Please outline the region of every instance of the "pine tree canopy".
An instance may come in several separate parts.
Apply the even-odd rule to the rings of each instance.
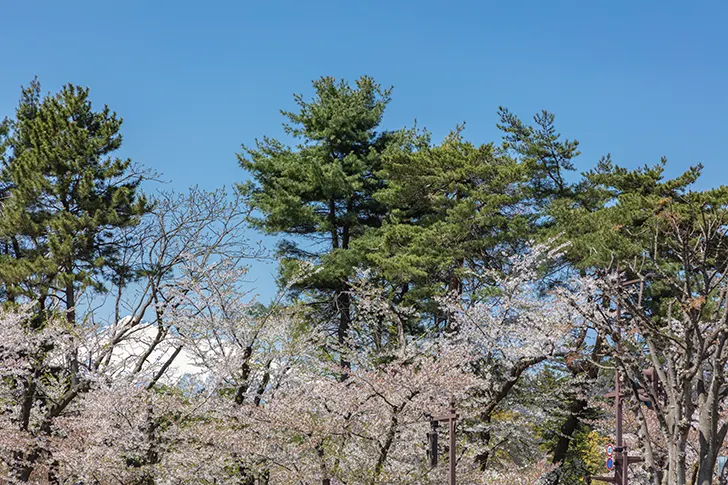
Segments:
[[[390,89],[383,89],[370,77],[361,77],[353,86],[326,76],[313,83],[315,94],[313,101],[305,101],[302,95],[295,95],[298,112],[281,111],[288,121],[284,126],[286,133],[301,141],[294,149],[279,141],[265,137],[252,148],[244,147],[239,159],[241,165],[252,178],[238,187],[261,216],[254,223],[268,233],[307,237],[313,245],[303,248],[300,237],[283,243],[279,248],[283,257],[282,274],[283,278],[302,259],[314,260],[321,270],[309,283],[312,287],[336,289],[342,287],[361,257],[351,253],[351,242],[362,235],[366,228],[379,226],[386,213],[386,206],[373,196],[385,183],[380,174],[383,158],[387,153],[411,149],[424,143],[426,138],[412,130],[378,131],[384,111],[390,100]]]
[[[0,257],[0,278],[6,283],[9,294],[21,295],[34,299],[60,289],[68,296],[69,291],[91,285],[103,289],[103,277],[114,267],[119,248],[118,229],[134,226],[148,209],[147,201],[138,188],[144,177],[132,167],[131,161],[112,156],[122,143],[120,131],[122,120],[106,106],[98,112],[92,108],[88,89],[68,84],[59,93],[41,98],[40,83],[36,80],[23,89],[15,120],[10,127],[2,161],[2,179],[6,189],[3,200],[0,233],[6,247]]]

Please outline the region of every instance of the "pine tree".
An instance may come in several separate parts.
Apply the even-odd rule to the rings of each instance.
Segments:
[[[379,226],[387,208],[372,196],[386,183],[379,175],[384,153],[411,148],[422,141],[411,131],[377,131],[390,98],[391,89],[383,89],[370,77],[357,79],[355,88],[344,81],[338,82],[329,76],[314,81],[315,97],[309,102],[300,95],[295,95],[298,112],[281,112],[289,120],[284,126],[286,133],[301,141],[294,149],[266,136],[252,148],[244,147],[239,159],[241,165],[253,179],[238,186],[261,216],[254,222],[268,234],[285,234],[297,238],[280,244],[281,266],[281,280],[287,280],[303,260],[313,262],[319,271],[296,285],[296,289],[307,291],[327,308],[330,315],[336,315],[337,323],[335,332],[339,345],[344,343],[351,323],[350,278],[363,257],[352,250],[352,242],[361,236],[367,228]],[[309,248],[301,245],[302,237],[308,240]]]
[[[575,140],[562,139],[561,134],[556,131],[555,115],[547,111],[542,111],[533,117],[533,124],[529,125],[521,121],[519,117],[502,107],[498,111],[500,119],[498,127],[503,133],[503,147],[519,159],[525,166],[529,175],[528,182],[528,191],[530,202],[535,209],[544,212],[553,200],[571,195],[575,185],[567,180],[568,173],[575,170],[574,160],[579,154],[579,142]]]
[[[0,278],[5,284],[9,298],[23,297],[28,300],[37,301],[42,310],[54,301],[62,302],[69,323],[76,324],[75,310],[79,292],[89,287],[103,291],[103,282],[115,265],[119,248],[118,229],[135,225],[147,209],[146,199],[139,192],[139,185],[144,177],[132,168],[131,161],[113,157],[122,142],[120,131],[122,120],[106,106],[100,111],[93,111],[88,89],[68,84],[57,94],[41,98],[39,81],[35,80],[24,90],[4,148],[2,162],[2,180],[5,191],[0,222],[0,236],[7,247],[0,257]]]
[[[627,264],[643,259],[645,252],[654,248],[654,241],[649,239],[647,229],[659,223],[661,215],[668,204],[684,205],[688,203],[691,186],[699,177],[702,170],[700,165],[693,167],[674,179],[665,179],[666,158],[653,166],[648,165],[632,170],[617,166],[608,155],[602,159],[595,168],[586,172],[573,196],[557,199],[549,210],[555,225],[549,231],[555,234],[561,234],[572,243],[568,256],[578,268],[603,269],[617,265],[625,269]],[[715,193],[722,194],[723,188]]]
[[[390,209],[381,227],[371,229],[357,244],[369,263],[393,289],[395,298],[435,316],[439,325],[445,322],[438,313],[434,297],[449,291],[470,293],[480,291],[488,282],[478,281],[467,275],[487,269],[498,269],[504,259],[504,250],[522,245],[529,232],[530,216],[522,209],[527,173],[524,166],[502,152],[493,144],[477,146],[463,139],[460,128],[447,137],[441,145],[421,149],[416,152],[392,154],[386,158],[381,175],[388,183],[376,194],[376,198]]]
[[[394,153],[385,158],[381,176],[388,182],[374,197],[391,209],[382,226],[368,231],[367,236],[358,243],[370,264],[379,270],[385,280],[393,286],[394,297],[424,310],[436,318],[438,325],[445,323],[446,317],[438,314],[434,297],[449,291],[470,294],[488,290],[489,282],[467,277],[475,271],[482,274],[484,270],[501,270],[508,255],[518,253],[529,240],[537,238],[543,228],[553,223],[547,212],[552,201],[570,195],[574,188],[565,175],[574,168],[572,159],[578,155],[578,142],[562,139],[555,127],[555,116],[545,111],[535,115],[533,125],[526,124],[508,110],[499,108],[500,128],[504,135],[503,143],[473,144],[463,138],[463,127],[459,127],[440,144],[410,153]]]
[[[10,133],[13,125],[10,119],[5,118],[0,124],[0,164],[5,162],[5,154],[9,151],[10,143]],[[11,256],[13,253],[14,242],[12,238],[3,237],[0,241],[0,255]],[[0,174],[0,206],[1,208],[7,198],[9,190],[9,182]],[[0,301],[12,301],[13,298],[9,291],[5,281],[0,281]]]

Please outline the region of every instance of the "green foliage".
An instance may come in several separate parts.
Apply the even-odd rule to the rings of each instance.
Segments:
[[[560,467],[559,471],[559,475],[563,483],[576,484],[583,484],[590,483],[587,477],[605,474],[606,470],[605,459],[605,448],[608,443],[609,439],[594,430],[590,430],[587,426],[581,425],[575,432],[572,438],[566,460]]]
[[[281,112],[289,120],[284,126],[286,133],[301,141],[294,149],[266,136],[252,148],[244,147],[239,159],[241,166],[250,174],[251,180],[238,185],[239,189],[260,216],[251,220],[255,226],[271,234],[284,234],[295,237],[279,244],[280,268],[280,283],[298,291],[304,291],[316,308],[318,315],[314,320],[330,321],[336,316],[335,333],[340,347],[345,344],[351,321],[350,280],[356,270],[364,261],[363,255],[354,249],[353,243],[370,228],[380,226],[388,208],[374,196],[387,183],[380,175],[384,157],[391,153],[414,150],[427,142],[427,137],[413,130],[377,131],[385,109],[390,100],[390,90],[383,89],[369,77],[359,78],[354,88],[344,81],[338,82],[328,76],[313,82],[315,93],[313,100],[307,101],[300,95],[295,96],[298,112]],[[307,276],[299,278],[301,266],[312,262],[316,271],[309,271]],[[341,366],[348,367],[345,357],[341,357]],[[302,239],[307,239],[308,246],[303,246]]]
[[[572,193],[573,185],[567,180],[566,173],[575,169],[573,161],[580,153],[578,149],[579,141],[563,140],[555,127],[555,116],[545,110],[534,116],[534,125],[526,125],[515,115],[500,106],[499,113],[501,122],[498,126],[504,134],[504,148],[514,153],[525,164],[529,177],[527,186],[530,202],[537,208],[542,209],[547,207],[552,200],[565,197]]]
[[[552,234],[558,233],[572,243],[566,256],[569,264],[581,270],[602,270],[619,268],[629,278],[653,274],[663,276],[646,280],[641,302],[657,317],[666,315],[667,308],[681,289],[666,283],[665,276],[674,282],[683,281],[687,272],[700,267],[714,268],[720,271],[726,265],[726,256],[720,231],[706,232],[709,227],[720,227],[728,216],[728,188],[723,186],[703,191],[692,191],[691,187],[701,174],[702,166],[698,164],[677,177],[670,179],[664,176],[667,161],[663,158],[658,164],[630,170],[614,165],[608,157],[602,159],[596,168],[585,173],[574,196],[557,200],[551,206],[550,213],[555,222],[550,229]],[[704,245],[706,249],[706,260],[694,261],[684,259],[685,250],[698,244]],[[686,286],[693,295],[702,295],[705,291],[699,278]]]
[[[316,243],[313,249],[303,249],[298,240],[285,242],[280,246],[282,278],[286,279],[299,260],[313,260],[321,270],[302,284],[304,288],[329,290],[342,288],[361,257],[350,253],[352,241],[361,236],[366,228],[379,226],[387,208],[372,196],[386,183],[379,174],[384,153],[409,149],[423,142],[414,131],[377,132],[392,90],[384,90],[369,77],[361,77],[354,88],[344,81],[338,82],[327,76],[314,82],[315,98],[308,102],[300,95],[295,95],[298,112],[281,112],[289,120],[284,126],[287,133],[301,141],[295,149],[267,137],[257,142],[255,148],[243,147],[244,152],[239,157],[240,163],[253,179],[239,185],[241,191],[260,215],[253,223],[268,233],[312,237]]]
[[[685,204],[690,204],[689,187],[700,176],[701,166],[693,167],[675,179],[664,180],[665,158],[657,165],[630,170],[614,165],[609,157],[604,157],[595,168],[585,173],[574,196],[560,199],[553,203],[550,212],[555,221],[552,233],[560,233],[571,242],[570,259],[578,268],[594,267],[604,268],[619,262],[631,261],[643,258],[643,252],[653,247],[653,229],[657,229],[668,205],[677,204],[685,209]]]
[[[477,144],[466,140],[459,126],[439,144],[432,144],[428,133],[410,129],[387,131],[379,128],[392,94],[367,76],[352,84],[326,77],[313,82],[313,99],[295,95],[296,110],[283,112],[285,133],[297,141],[294,147],[266,136],[237,156],[250,178],[237,186],[253,210],[252,225],[269,234],[288,236],[279,246],[279,280],[305,299],[305,314],[293,337],[334,316],[339,346],[316,348],[322,363],[337,360],[346,367],[343,345],[354,332],[356,345],[373,342],[372,362],[384,365],[395,361],[395,355],[381,350],[447,321],[436,303],[437,297],[453,291],[469,302],[496,290],[490,278],[508,270],[509,257],[524,250],[529,242],[558,236],[571,243],[558,270],[600,274],[618,267],[627,277],[660,274],[646,283],[639,301],[659,332],[671,303],[698,320],[715,311],[717,297],[706,280],[722,275],[728,262],[725,246],[728,188],[692,191],[703,169],[699,164],[673,179],[665,176],[667,160],[632,170],[616,165],[607,155],[577,181],[571,179],[580,143],[560,137],[553,113],[540,112],[529,125],[503,107],[499,110],[502,143]],[[68,84],[57,94],[43,97],[37,79],[24,89],[14,118],[0,121],[0,299],[9,307],[31,299],[41,304],[31,326],[42,327],[45,316],[66,314],[65,330],[72,331],[78,294],[88,288],[104,291],[104,283],[128,271],[119,260],[125,243],[119,232],[135,225],[150,208],[139,187],[144,178],[127,160],[114,156],[122,144],[121,121],[108,107],[94,111],[88,89]],[[561,477],[575,484],[602,470],[604,437],[587,424],[599,415],[588,399],[608,376],[599,368],[610,339],[578,329],[567,354],[522,374],[509,375],[509,369],[489,362],[493,381],[513,383],[483,429],[467,434],[478,445],[495,445],[492,430],[520,428],[521,434],[484,456],[502,463],[531,460],[537,449],[559,455]],[[359,267],[367,268],[391,307],[366,308],[366,297],[352,302],[348,293],[359,283],[353,276]],[[170,412],[149,418],[152,431],[193,424]],[[33,378],[44,387],[69,378],[54,368]],[[158,397],[187,399],[180,387],[156,386]],[[352,314],[373,311],[372,324],[350,329]],[[130,465],[141,467],[155,462],[156,458],[130,456]],[[265,318],[272,310],[261,305],[251,308],[251,318]],[[250,478],[252,472],[232,463],[230,474]],[[399,305],[414,307],[419,313],[404,312],[381,316]],[[221,387],[217,394],[233,399],[238,389]],[[695,247],[702,247],[700,261],[691,260]],[[691,274],[709,275],[702,279],[687,280]],[[51,402],[38,392],[35,402]],[[320,371],[339,375],[338,367]],[[645,352],[625,345],[624,351]]]
[[[111,155],[121,146],[121,120],[106,107],[99,111],[93,111],[88,89],[68,84],[57,95],[41,98],[39,83],[35,79],[22,93],[15,120],[5,126],[7,135],[2,146],[2,180],[5,191],[0,222],[0,237],[4,244],[4,254],[0,255],[0,275],[10,298],[22,295],[31,299],[42,298],[57,289],[65,293],[67,307],[74,306],[73,292],[91,285],[99,290],[103,289],[103,279],[115,266],[119,249],[117,230],[137,224],[141,215],[148,210],[145,198],[137,192],[142,177],[132,169],[130,160],[122,160]]]
[[[428,146],[415,151],[395,152],[386,157],[380,175],[387,183],[374,197],[390,209],[381,226],[369,229],[355,245],[366,257],[367,264],[377,270],[377,274],[392,287],[392,297],[434,315],[437,311],[433,298],[450,290],[472,296],[489,291],[492,283],[471,277],[474,272],[482,274],[484,270],[504,270],[508,257],[522,250],[527,242],[536,238],[542,226],[547,226],[546,211],[551,200],[572,194],[572,185],[565,180],[565,172],[574,169],[572,159],[578,155],[577,142],[562,139],[555,129],[553,115],[544,111],[534,118],[535,126],[528,126],[502,107],[500,113],[504,142],[500,147],[492,143],[479,146],[465,140],[460,126],[438,146]],[[446,317],[435,315],[438,321]]]
[[[366,255],[368,264],[377,269],[379,275],[401,293],[401,299],[409,305],[433,311],[432,298],[447,291],[475,291],[490,282],[476,281],[469,277],[471,270],[500,267],[504,256],[503,249],[521,246],[530,224],[530,215],[521,209],[523,198],[522,184],[526,179],[525,167],[501,152],[492,144],[477,146],[462,139],[462,129],[458,128],[438,146],[424,148],[414,152],[399,152],[387,156],[380,176],[388,182],[376,195],[376,199],[389,208],[388,216],[380,227],[371,229],[355,245]]]

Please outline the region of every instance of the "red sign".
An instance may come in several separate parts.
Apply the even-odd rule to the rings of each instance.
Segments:
[[[608,444],[606,447],[606,452],[607,456],[611,457],[613,455],[614,449],[614,445],[612,444]]]
[[[609,471],[613,470],[614,468],[614,462],[612,458],[613,457],[608,457],[606,461],[606,466]]]

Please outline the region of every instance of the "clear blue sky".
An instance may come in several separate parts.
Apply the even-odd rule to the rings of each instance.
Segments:
[[[476,143],[498,139],[496,109],[502,104],[526,119],[542,108],[555,112],[561,133],[583,143],[579,169],[589,168],[602,155],[610,151],[616,163],[632,167],[669,157],[671,175],[699,161],[706,165],[704,186],[725,183],[728,99],[728,3],[716,1],[484,1],[228,1],[54,1],[0,0],[0,31],[4,40],[0,68],[0,117],[12,115],[22,85],[38,75],[44,91],[56,91],[67,82],[89,86],[95,104],[107,104],[125,119],[123,154],[162,173],[180,191],[195,183],[208,190],[239,181],[245,176],[234,158],[241,145],[263,135],[281,136],[279,109],[291,109],[293,92],[310,93],[310,80],[326,75],[353,80],[364,73],[395,89],[384,123],[386,129],[412,125],[415,118],[439,139],[458,123],[467,122],[466,136]],[[264,297],[272,294],[271,266],[254,267]]]

